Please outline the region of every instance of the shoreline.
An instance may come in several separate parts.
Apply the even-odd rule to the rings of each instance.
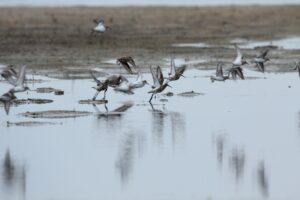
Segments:
[[[57,73],[62,71],[68,75],[70,69],[79,73],[85,73],[83,69],[89,69],[97,67],[114,70],[118,65],[106,65],[104,61],[126,55],[130,55],[142,66],[161,64],[172,54],[179,58],[191,60],[204,59],[208,62],[192,66],[201,69],[215,69],[215,63],[219,60],[230,63],[231,59],[235,56],[235,50],[221,47],[231,45],[230,41],[239,38],[247,40],[271,40],[296,36],[300,37],[300,6],[263,6],[214,6],[204,7],[200,6],[194,7],[147,7],[143,6],[131,7],[45,7],[0,7],[0,63],[19,65],[27,64],[30,70],[43,75],[51,71]],[[299,56],[300,50],[289,50],[277,49],[272,51],[270,56],[277,57],[277,61],[268,68],[272,71],[286,71],[290,69],[280,65],[291,65]],[[103,18],[108,25],[112,27],[112,30],[101,35],[90,35],[90,31],[94,25],[92,21],[95,18]],[[199,43],[199,42],[215,46],[202,48],[184,47],[175,47],[171,45],[183,43]],[[245,56],[251,58],[256,54],[256,50],[244,50]]]

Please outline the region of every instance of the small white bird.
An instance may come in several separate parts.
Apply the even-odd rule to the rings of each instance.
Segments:
[[[144,87],[147,83],[148,84],[149,83],[145,80],[143,80],[143,77],[141,73],[139,71],[137,77],[137,78],[134,82],[130,82],[129,85],[131,88],[135,89]]]
[[[135,93],[131,90],[133,89],[131,86],[129,81],[122,81],[119,85],[114,88],[115,91],[124,92],[122,93],[129,94],[133,94]]]
[[[110,29],[110,27],[105,25],[104,20],[102,20],[102,19],[98,21],[99,20],[94,19],[93,22],[97,25],[92,29],[92,33],[96,32],[100,33],[104,33],[107,29]]]

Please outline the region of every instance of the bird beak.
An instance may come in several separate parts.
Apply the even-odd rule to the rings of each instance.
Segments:
[[[168,87],[172,88],[168,83],[167,86]]]

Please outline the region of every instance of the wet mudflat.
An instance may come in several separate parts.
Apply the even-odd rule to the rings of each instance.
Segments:
[[[91,87],[96,85],[91,79],[75,80],[59,80],[38,76],[37,79],[47,80],[28,85],[32,89],[52,87],[62,89],[65,95],[58,96],[53,93],[38,93],[34,91],[18,94],[18,98],[23,99],[33,98],[52,99],[53,103],[43,104],[27,104],[10,107],[10,115],[6,115],[2,106],[0,112],[0,199],[12,200],[25,199],[38,200],[59,199],[175,199],[300,199],[299,185],[300,181],[300,113],[300,81],[297,73],[261,73],[248,69],[244,69],[246,80],[242,80],[211,83],[209,76],[214,74],[215,70],[198,70],[189,66],[184,78],[170,84],[173,88],[168,88],[165,93],[171,92],[175,95],[158,95],[152,105],[148,103],[150,86],[135,90],[135,95],[125,95],[109,89],[107,93],[108,102],[104,104],[79,104],[80,100],[92,99],[95,91]],[[91,114],[77,118],[41,118],[35,119],[19,113],[56,111],[78,111]],[[5,92],[10,86],[2,83],[1,92]],[[11,123],[18,124],[23,122],[29,126],[7,125]],[[144,74],[145,78],[151,83],[150,74]],[[134,81],[136,76],[127,76]],[[98,98],[102,98],[102,92]]]

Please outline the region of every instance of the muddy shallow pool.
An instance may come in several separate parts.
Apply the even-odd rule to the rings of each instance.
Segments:
[[[174,92],[173,96],[160,95],[153,99],[153,105],[148,104],[150,85],[135,91],[135,95],[125,95],[109,89],[107,95],[108,103],[95,105],[87,104],[78,104],[80,100],[92,98],[95,91],[91,88],[95,83],[90,80],[60,80],[38,77],[47,81],[28,85],[33,89],[45,87],[51,87],[63,90],[65,95],[57,96],[52,93],[38,93],[31,91],[27,93],[18,94],[18,98],[33,98],[52,99],[54,103],[44,104],[29,104],[11,107],[9,116],[5,114],[3,107],[0,107],[0,199],[12,200],[25,199],[35,200],[82,199],[115,199],[142,200],[209,199],[299,199],[300,171],[300,81],[297,73],[261,73],[245,69],[245,76],[250,78],[243,80],[210,83],[209,76],[215,73],[211,70],[202,70],[190,69],[185,73],[186,77],[170,84],[173,88],[168,88],[165,92]],[[18,114],[28,112],[45,111],[62,110],[88,112],[92,114],[74,118],[30,118]],[[104,114],[113,112],[129,102],[131,106],[123,112],[115,114]],[[175,95],[191,90],[202,95],[186,96]],[[13,123],[32,122],[36,126],[18,126]],[[8,89],[9,85],[2,83],[1,94]],[[151,82],[150,74],[144,74],[145,78]],[[128,78],[135,79],[135,75]],[[98,98],[103,97],[101,92]]]

